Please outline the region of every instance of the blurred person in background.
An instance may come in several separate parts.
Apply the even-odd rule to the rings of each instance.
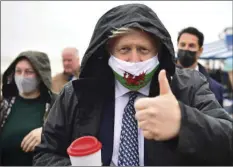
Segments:
[[[83,58],[81,69],[80,78],[66,84],[52,108],[43,129],[42,142],[36,147],[33,166],[70,166],[71,164],[67,149],[74,139],[84,136],[95,136],[102,144],[101,155],[103,166],[148,166],[197,165],[231,165],[232,141],[232,119],[219,104],[209,87],[207,80],[200,72],[193,70],[176,68],[174,59],[175,55],[170,35],[154,11],[146,5],[140,4],[127,4],[115,7],[105,13],[97,22],[88,48]]]
[[[226,102],[227,100],[229,104],[226,107],[225,105],[225,109],[233,116],[233,58],[231,57],[232,58],[227,58],[224,62],[224,66],[223,71],[226,72],[227,72],[230,85],[229,83],[229,87],[228,85],[226,92],[227,94],[226,99],[227,97]]]
[[[31,166],[32,162],[34,147],[41,143],[41,137],[42,127],[45,121],[51,106],[54,103],[56,96],[51,90],[51,71],[50,62],[47,54],[36,51],[26,51],[19,54],[19,56],[12,62],[3,75],[3,85],[2,89],[3,101],[1,102],[0,119],[0,166]]]
[[[2,100],[2,74],[1,72],[0,85],[0,104]]]
[[[215,96],[219,103],[223,106],[223,86],[219,83],[210,77],[208,73],[204,67],[199,63],[198,64],[198,59],[201,55],[203,51],[204,36],[202,32],[201,32],[197,29],[193,27],[189,27],[180,31],[178,35],[177,41],[178,45],[177,60],[177,64],[182,67],[185,68],[195,69],[196,70],[203,74],[207,79],[208,80],[211,91],[215,94]]]
[[[52,90],[57,93],[59,93],[67,82],[77,79],[79,76],[79,70],[80,66],[79,57],[79,53],[77,49],[72,47],[66,47],[62,52],[63,69],[64,69],[62,73],[60,73],[53,77],[52,82]]]

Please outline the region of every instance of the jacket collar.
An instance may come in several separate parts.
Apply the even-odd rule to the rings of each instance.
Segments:
[[[198,64],[199,72],[201,72],[207,79],[209,82],[210,76],[209,75],[203,66],[199,63]]]

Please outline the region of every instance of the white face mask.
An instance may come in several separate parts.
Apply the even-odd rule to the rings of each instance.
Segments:
[[[29,78],[21,76],[16,76],[15,74],[15,82],[18,89],[19,93],[30,93],[36,90],[37,89],[40,82],[40,81],[37,77],[35,78]]]
[[[141,62],[133,63],[124,61],[117,58],[113,56],[112,55],[109,59],[108,63],[109,65],[112,69],[116,78],[122,85],[131,90],[137,91],[139,89],[145,86],[152,78],[154,73],[158,67],[159,63],[157,55],[145,61]]]

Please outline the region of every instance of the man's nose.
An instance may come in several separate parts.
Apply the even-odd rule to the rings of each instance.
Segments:
[[[186,45],[182,48],[185,50],[189,50],[189,46],[187,45]]]
[[[67,62],[66,60],[64,63],[65,66],[68,66],[69,64],[68,60]]]
[[[190,50],[191,49],[189,45],[185,45],[183,49],[186,50]]]
[[[129,61],[132,62],[140,62],[140,55],[137,50],[138,49],[133,49],[131,53]]]

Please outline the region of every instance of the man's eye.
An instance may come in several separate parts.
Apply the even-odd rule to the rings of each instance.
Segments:
[[[128,50],[130,49],[126,47],[120,49],[124,51]]]
[[[185,47],[185,43],[181,43],[180,45],[181,47]]]
[[[195,48],[195,44],[190,44],[189,47],[191,48]]]
[[[124,47],[122,48],[120,48],[120,52],[122,53],[126,53],[126,52],[130,51],[130,48]]]
[[[150,51],[148,49],[144,48],[140,48],[140,52],[144,53],[148,53]]]

